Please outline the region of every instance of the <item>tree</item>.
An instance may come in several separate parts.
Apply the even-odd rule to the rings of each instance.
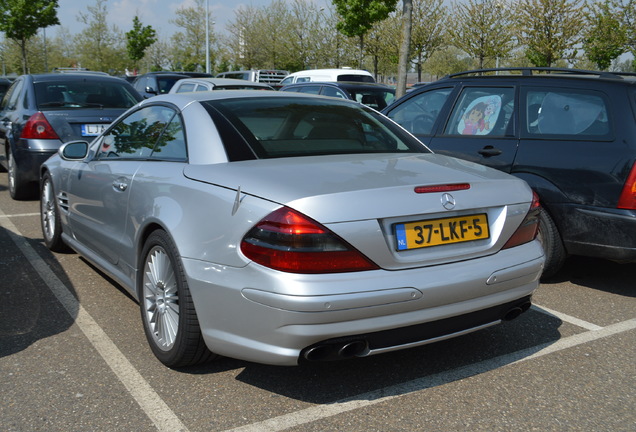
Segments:
[[[135,62],[135,67],[144,56],[147,48],[157,41],[155,30],[150,26],[143,26],[137,15],[133,20],[133,29],[126,33],[127,47],[128,57]]]
[[[519,39],[526,47],[526,54],[528,58],[535,66],[544,67],[551,67],[558,59],[565,59],[570,60],[575,58],[577,53],[576,48],[582,41],[581,33],[584,26],[584,17],[580,0],[520,0],[518,15]]]
[[[174,55],[180,65],[180,70],[194,71],[198,68],[205,70],[206,28],[206,9],[203,0],[195,0],[195,5],[192,7],[184,7],[177,9],[176,13],[177,17],[171,21],[183,30],[172,35],[172,43],[175,48]],[[209,16],[208,28],[212,29],[214,23]],[[211,35],[210,39],[212,44],[214,37],[213,31],[210,30]],[[211,63],[213,63],[211,54],[210,52]]]
[[[125,67],[125,62],[126,56],[123,44],[124,37],[121,31],[115,26],[109,27],[107,21],[108,12],[106,6],[106,0],[95,0],[94,6],[87,6],[88,13],[79,12],[78,20],[87,26],[85,29],[75,37],[75,42],[78,59],[78,65],[92,70],[107,71],[121,73]]]
[[[513,13],[511,5],[502,0],[469,0],[468,3],[462,3],[454,2],[452,7],[453,21],[461,23],[448,29],[452,43],[458,48],[477,59],[479,68],[484,68],[484,61],[488,58],[496,59],[507,55],[511,50],[515,41]]]
[[[611,0],[612,9],[618,12],[622,23],[622,29],[624,30],[626,39],[626,48],[633,56],[631,69],[636,68],[636,0]]]
[[[413,25],[411,42],[412,48],[412,57],[416,65],[417,73],[417,80],[422,82],[422,72],[423,66],[427,59],[445,44],[446,40],[447,19],[448,13],[443,0],[415,0],[413,4]]]
[[[397,5],[397,0],[332,0],[338,14],[343,19],[337,23],[337,29],[343,34],[347,36],[359,38],[359,45],[360,49],[359,54],[359,67],[362,68],[364,43],[364,35],[371,29],[375,23],[386,19],[392,11],[394,11]],[[404,0],[409,2],[412,0]]]
[[[605,70],[609,68],[613,60],[617,58],[625,52],[627,41],[626,31],[622,25],[620,16],[618,11],[613,10],[608,0],[603,3],[589,5],[585,15],[588,23],[587,30],[583,43],[583,47],[589,59],[595,63],[600,70]]]
[[[22,70],[24,74],[28,73],[27,48],[27,43],[29,39],[36,35],[39,29],[59,24],[57,14],[58,0],[3,0],[0,4],[0,31],[4,32],[7,38],[14,40],[20,45],[22,58]]]

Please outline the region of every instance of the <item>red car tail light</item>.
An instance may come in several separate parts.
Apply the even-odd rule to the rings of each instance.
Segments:
[[[535,239],[538,233],[539,221],[539,216],[541,209],[541,207],[538,196],[533,190],[533,199],[529,211],[519,227],[502,248],[505,249],[521,245],[529,242]]]
[[[22,131],[20,138],[27,139],[60,139],[42,112],[38,112],[29,118]]]
[[[636,210],[636,161],[632,167],[631,171],[623,188],[618,202],[617,207],[621,209]]]
[[[264,266],[277,270],[295,273],[334,273],[373,270],[380,268],[335,234],[325,227],[296,211],[286,207],[282,207],[268,215],[246,234],[241,243],[241,250],[246,257]]]

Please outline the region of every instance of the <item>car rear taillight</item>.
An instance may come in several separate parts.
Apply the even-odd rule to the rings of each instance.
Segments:
[[[621,209],[636,210],[636,161],[632,167],[631,171],[623,188],[618,202],[617,207]]]
[[[31,116],[26,123],[22,131],[20,138],[27,139],[60,139],[42,112],[38,112]]]
[[[280,271],[296,273],[334,273],[373,270],[379,267],[327,228],[298,212],[286,207],[282,207],[268,215],[246,234],[241,243],[241,250],[246,257],[261,265]]]
[[[529,242],[535,239],[538,233],[539,221],[539,216],[541,209],[541,207],[538,196],[533,190],[533,199],[529,211],[519,227],[502,248],[505,249],[521,245]]]

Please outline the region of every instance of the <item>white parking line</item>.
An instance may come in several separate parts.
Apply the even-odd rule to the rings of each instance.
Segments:
[[[7,218],[26,217],[38,216],[41,214],[39,213],[29,213],[17,214],[7,215],[3,213],[0,210],[0,218]]]
[[[351,411],[384,402],[416,392],[450,383],[509,365],[523,362],[589,342],[636,329],[636,318],[593,331],[589,331],[552,342],[532,347],[455,369],[358,395],[328,404],[316,406],[269,419],[264,421],[232,429],[225,432],[259,432],[263,431],[274,432],[280,431]]]
[[[332,403],[315,406],[226,431],[227,432],[273,432],[280,431],[387,401],[416,392],[443,385],[503,367],[523,362],[628,331],[636,329],[636,318],[605,327],[601,327],[596,325],[542,306],[533,306],[534,310],[554,316],[564,321],[588,330],[588,331],[555,341],[532,347],[447,371],[350,397]],[[19,231],[10,221],[9,217],[39,215],[39,213],[7,216],[0,209],[0,226],[6,228],[9,235],[71,316],[82,331],[159,431],[180,431],[187,432],[187,428],[132,365],[47,265],[22,236]]]
[[[178,431],[187,432],[187,429],[177,416],[159,396],[110,339],[103,330],[81,305],[64,284],[54,273],[46,263],[28,243],[6,215],[0,210],[0,225],[6,229],[10,237],[28,260],[41,278],[75,321],[77,325],[100,355],[153,423],[159,431],[171,432]]]
[[[602,329],[602,327],[577,318],[548,308],[544,306],[532,305],[531,309],[557,318],[565,322],[584,328],[588,330],[594,331]]]

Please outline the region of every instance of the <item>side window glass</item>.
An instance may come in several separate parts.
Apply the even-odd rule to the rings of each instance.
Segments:
[[[96,157],[102,159],[107,158],[130,159],[145,159],[150,156],[158,140],[176,112],[172,109],[164,106],[149,106],[134,112],[119,122],[104,136]]]
[[[348,99],[346,95],[340,90],[336,88],[328,86],[324,86],[322,90],[322,94],[326,96],[342,98],[343,99]]]
[[[194,83],[184,83],[178,87],[177,92],[176,90],[177,93],[192,92],[194,91],[195,85]]]
[[[184,130],[180,115],[174,115],[170,121],[163,130],[157,142],[151,155],[151,159],[160,160],[169,160],[182,161],[186,159],[187,155]]]
[[[24,80],[20,80],[15,82],[10,89],[10,90],[3,101],[3,109],[13,110],[17,108],[18,100],[23,86]]]
[[[302,93],[314,94],[318,95],[320,92],[321,86],[317,85],[316,86],[312,85],[307,85],[309,86],[304,86],[300,88],[299,92]]]
[[[416,135],[430,135],[439,114],[447,100],[453,88],[443,88],[424,92],[412,97],[389,112],[388,116],[410,132]]]
[[[507,135],[508,127],[514,108],[514,88],[488,88],[467,88],[463,90],[445,128],[444,135],[474,135],[501,136]]]
[[[605,100],[598,92],[590,91],[551,89],[528,90],[526,100],[525,131],[531,135],[573,135],[578,139],[585,136],[593,137],[606,135],[610,133],[607,105]]]

